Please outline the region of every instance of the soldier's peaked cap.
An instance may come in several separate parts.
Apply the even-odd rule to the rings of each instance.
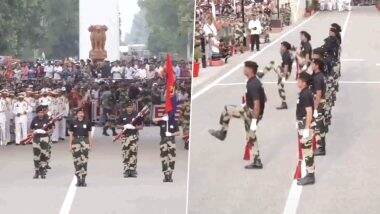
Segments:
[[[44,110],[44,106],[40,105],[38,107],[37,105],[36,111],[37,113]]]

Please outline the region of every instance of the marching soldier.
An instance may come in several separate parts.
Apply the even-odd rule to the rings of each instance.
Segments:
[[[256,76],[258,66],[255,62],[251,61],[246,61],[245,63],[244,74],[248,79],[246,87],[245,102],[242,106],[230,105],[226,105],[220,117],[220,122],[221,128],[218,130],[209,129],[209,133],[213,136],[222,141],[226,138],[230,120],[233,117],[242,119],[244,122],[246,134],[247,146],[252,147],[253,152],[253,163],[244,167],[247,169],[260,169],[264,167],[261,161],[258,145],[256,133],[258,123],[262,118],[264,111],[265,106],[266,98],[265,92],[261,82]]]
[[[278,83],[277,81],[278,88],[278,92],[282,102],[281,106],[277,107],[278,110],[287,109],[286,96],[285,94],[284,83],[289,77],[292,69],[293,59],[293,58],[290,52],[291,48],[291,44],[285,41],[281,43],[281,47],[280,52],[281,52],[282,62],[280,66],[276,67],[273,61],[270,64],[270,66],[265,68],[265,72],[269,72],[270,70],[274,70],[278,77]]]
[[[175,143],[175,136],[179,135],[179,131],[175,118],[171,119],[169,119],[168,115],[163,116],[165,117],[154,119],[154,122],[157,122],[160,127],[160,134],[161,138],[160,145],[160,154],[162,165],[162,170],[164,174],[164,177],[163,182],[173,182],[173,178],[172,178],[175,165],[176,150]]]
[[[301,145],[303,157],[306,165],[306,170],[307,174],[296,183],[299,185],[303,185],[314,184],[315,180],[315,176],[314,173],[315,169],[314,160],[313,148],[312,144],[313,132],[312,126],[313,120],[314,100],[312,92],[309,88],[311,78],[309,74],[305,72],[301,72],[298,79],[297,85],[300,90],[299,97],[297,103],[296,112],[296,116],[298,127],[298,139]]]
[[[74,163],[75,171],[75,175],[77,179],[77,183],[76,186],[81,187],[86,187],[87,185],[85,180],[87,173],[87,167],[89,151],[93,144],[92,135],[93,131],[91,122],[85,119],[85,114],[84,109],[80,108],[76,114],[76,119],[70,124],[69,131],[70,141],[69,139],[70,151],[72,152]]]
[[[27,129],[28,131],[27,124],[27,120],[28,104],[24,99],[24,95],[22,92],[18,97],[16,102],[13,105],[13,113],[15,116],[15,141],[16,145],[20,145],[21,140],[26,139],[27,135]]]
[[[180,114],[180,118],[182,129],[184,143],[185,143],[184,147],[187,151],[189,148],[189,137],[190,119],[190,99],[192,98],[188,98],[183,104],[181,108]]]
[[[296,59],[298,68],[297,69],[298,72],[296,78],[298,77],[299,73],[300,73],[307,70],[311,62],[312,52],[312,47],[310,43],[311,38],[310,34],[305,31],[301,31],[300,33],[301,39],[301,44],[300,48],[297,52]]]
[[[37,179],[40,175],[42,179],[45,179],[46,173],[46,168],[48,160],[48,150],[50,138],[51,131],[52,131],[51,126],[48,126],[49,122],[49,118],[45,111],[43,106],[39,106],[36,108],[37,116],[32,120],[30,129],[32,130],[33,134],[33,146],[34,162],[35,174],[33,178]]]
[[[119,124],[122,124],[123,129],[126,133],[124,141],[122,143],[122,156],[123,170],[123,174],[124,178],[130,177],[137,178],[137,170],[136,172],[137,164],[137,158],[138,146],[137,144],[139,139],[138,134],[138,130],[142,128],[142,123],[135,125],[131,124],[133,119],[138,115],[134,108],[132,100],[127,102],[126,110],[119,120]]]

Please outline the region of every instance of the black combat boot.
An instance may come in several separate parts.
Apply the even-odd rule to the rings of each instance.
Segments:
[[[227,131],[218,130],[210,129],[209,132],[211,135],[218,139],[222,141],[224,141],[227,135]]]
[[[44,168],[40,168],[39,172],[41,177],[41,179],[45,179],[46,177],[46,169]]]
[[[310,185],[315,183],[315,177],[314,173],[307,173],[307,175],[299,180],[298,180],[297,184],[300,185]]]
[[[287,104],[286,102],[282,102],[281,106],[275,108],[278,110],[281,110],[288,109]]]
[[[164,182],[173,182],[172,175],[172,173],[170,172],[166,172],[164,175],[163,183]]]
[[[35,175],[34,173],[33,179],[38,179],[40,174],[39,171],[40,170],[35,170]]]
[[[172,176],[172,172],[169,172],[168,178],[168,182],[173,182]]]
[[[130,170],[126,170],[125,172],[124,170],[123,176],[124,178],[128,178],[130,173]]]
[[[117,134],[115,127],[111,128],[112,131],[112,135],[114,136],[118,135]]]
[[[86,175],[83,175],[83,177],[81,181],[81,186],[83,187],[87,187],[87,185],[85,181],[86,177]]]
[[[137,177],[137,173],[136,170],[130,170],[128,178],[129,177],[136,178]]]
[[[315,149],[317,150],[314,151],[314,156],[325,156],[326,154],[325,144],[325,140],[323,139],[322,138],[319,144],[319,147]]]
[[[106,126],[104,126],[103,129],[103,135],[105,136],[109,136],[109,134],[107,132],[108,127]]]
[[[82,184],[81,180],[78,175],[76,175],[77,181],[76,186],[78,187],[82,186]]]
[[[262,169],[263,167],[263,165],[260,158],[259,157],[255,157],[254,161],[253,163],[246,166],[245,165],[245,169]]]

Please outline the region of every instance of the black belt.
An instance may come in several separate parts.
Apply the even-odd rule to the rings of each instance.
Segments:
[[[46,134],[35,134],[34,136],[37,138],[47,137],[50,135]]]
[[[74,138],[88,138],[90,136],[74,136]]]

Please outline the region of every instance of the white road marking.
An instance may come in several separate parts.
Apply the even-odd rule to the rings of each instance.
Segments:
[[[70,212],[71,207],[76,193],[77,188],[76,185],[76,177],[74,176],[72,180],[68,190],[66,194],[65,198],[60,210],[59,214],[69,214]]]
[[[302,186],[297,185],[297,180],[293,180],[288,196],[284,210],[283,214],[292,214],[297,212],[298,205],[302,191]]]
[[[299,24],[293,28],[289,30],[282,35],[271,43],[266,46],[260,51],[252,55],[245,60],[251,60],[260,55],[266,50],[273,46],[275,44],[282,40],[285,37],[296,30],[297,29],[305,24],[315,17],[319,12],[317,12],[311,16],[307,19]],[[226,73],[211,83],[200,90],[196,93],[193,93],[192,97],[192,101],[198,98],[198,97],[206,92],[215,86],[224,79],[226,78],[235,72],[243,66],[243,63],[240,63],[234,67]]]
[[[339,81],[340,84],[380,84],[380,81]],[[219,83],[214,86],[231,86],[240,85],[244,85],[247,83],[245,82],[238,82],[234,83]],[[277,81],[262,81],[263,84],[277,84]],[[298,82],[294,81],[286,81],[285,84],[295,84]]]
[[[380,66],[380,63],[376,63],[376,66]]]
[[[293,180],[289,193],[285,206],[283,214],[296,214],[297,212],[298,205],[300,200],[300,197],[302,193],[302,187],[300,187],[297,185],[296,180]],[[342,42],[342,48],[343,50],[344,39],[346,32],[350,16],[351,16],[351,11],[349,11],[343,26],[342,35],[341,34]]]

